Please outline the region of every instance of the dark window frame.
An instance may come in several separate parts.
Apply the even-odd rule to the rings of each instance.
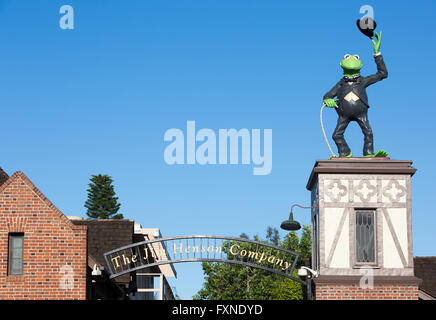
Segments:
[[[353,221],[354,231],[353,229],[354,235],[354,253],[353,257],[354,263],[353,262],[354,267],[360,268],[360,267],[364,266],[379,267],[378,246],[378,237],[377,233],[378,221],[377,208],[356,208],[354,211]],[[357,237],[358,233],[357,229],[358,227],[358,223],[357,218],[358,220],[359,213],[372,214],[373,221],[372,225],[373,231],[373,257],[374,257],[373,261],[358,261],[358,244]]]
[[[24,233],[20,232],[12,232],[8,234],[8,276],[19,276],[23,275],[23,268],[24,262],[23,264],[24,256]],[[21,242],[22,244],[20,250],[20,256],[15,258],[14,253],[13,246],[14,238],[21,238]],[[13,265],[12,260],[15,260],[13,259],[21,260],[19,271],[13,270]]]
[[[319,270],[320,268],[320,248],[319,244],[320,242],[319,213],[315,213],[312,218],[312,261],[313,265],[311,267],[315,270]]]

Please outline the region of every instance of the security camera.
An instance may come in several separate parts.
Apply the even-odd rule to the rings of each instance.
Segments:
[[[301,268],[298,270],[298,276],[301,277],[306,277],[308,273],[309,272],[305,269]]]
[[[101,276],[102,273],[100,269],[97,265],[98,264],[94,264],[93,269],[91,274],[93,275],[91,276]]]
[[[316,278],[319,274],[318,272],[307,267],[303,266],[298,271],[298,276],[302,277],[306,277],[311,278],[312,276]],[[307,273],[310,272],[310,275]]]

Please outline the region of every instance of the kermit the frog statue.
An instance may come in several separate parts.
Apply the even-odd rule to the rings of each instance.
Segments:
[[[388,73],[381,54],[379,50],[380,49],[381,31],[380,33],[374,32],[376,40],[372,39],[374,50],[374,56],[377,67],[377,73],[369,76],[364,77],[359,74],[362,67],[362,63],[358,55],[354,55],[346,54],[340,64],[343,70],[344,76],[331,90],[324,95],[323,99],[326,106],[331,108],[335,108],[339,117],[336,128],[333,134],[333,139],[338,147],[339,157],[352,157],[352,153],[344,137],[344,133],[348,125],[352,121],[356,121],[361,128],[364,135],[364,142],[363,153],[364,157],[386,157],[388,153],[383,150],[379,150],[374,155],[373,138],[373,133],[368,121],[368,100],[366,92],[367,87],[388,77]]]

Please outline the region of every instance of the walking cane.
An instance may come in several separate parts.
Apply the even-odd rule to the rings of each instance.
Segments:
[[[336,153],[335,155],[331,148],[327,138],[323,124],[323,120],[322,116],[323,110],[326,105],[324,102],[321,108],[320,114],[320,118],[321,126],[325,140],[330,151],[332,155],[329,159],[331,159],[333,157],[337,157]],[[337,108],[338,106],[336,105],[335,107]]]

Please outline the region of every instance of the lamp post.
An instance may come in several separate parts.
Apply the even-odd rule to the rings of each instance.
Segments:
[[[312,206],[302,206],[298,204],[293,204],[291,207],[289,218],[281,223],[281,228],[288,231],[295,231],[301,229],[301,226],[299,222],[294,220],[293,215],[293,208],[297,206],[297,207],[305,209],[312,209]],[[318,273],[308,268],[303,266],[298,272],[300,277],[305,278],[306,286],[307,300],[313,300],[312,293],[312,276],[318,276]]]

